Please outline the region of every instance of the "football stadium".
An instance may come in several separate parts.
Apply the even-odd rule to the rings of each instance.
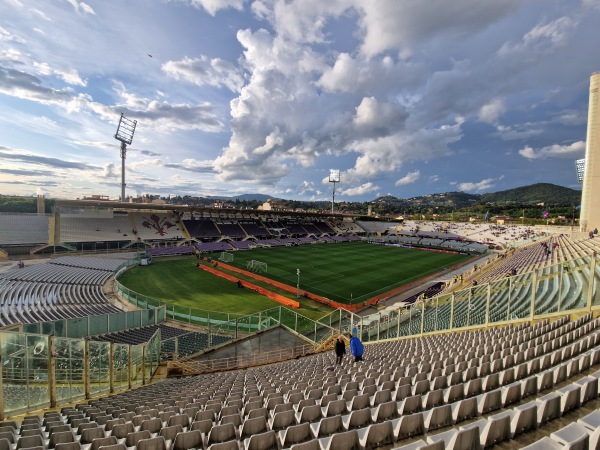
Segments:
[[[53,214],[0,214],[3,265],[0,273],[3,419],[0,441],[7,449],[43,448],[224,449],[481,448],[493,446],[551,445],[578,448],[597,448],[600,341],[599,241],[569,227],[414,221],[362,221],[349,215],[237,210],[59,200]],[[356,362],[348,355],[337,365],[333,345],[341,334],[346,342],[351,333],[365,343],[364,361]]]
[[[337,168],[321,184],[333,183],[332,212],[214,207],[125,201],[125,156],[137,123],[122,113],[115,138],[121,142],[121,199],[56,200],[49,214],[41,194],[37,196],[38,213],[0,212],[0,450],[365,450],[600,449],[600,177],[600,71],[591,76],[587,140],[546,146],[526,142],[512,153],[540,164],[519,171],[519,177],[546,176],[540,161],[550,156],[566,157],[585,148],[586,159],[577,161],[582,185],[580,208],[572,205],[571,225],[533,225],[476,217],[467,222],[389,216],[380,217],[334,210]],[[381,9],[376,20],[336,5],[335,20],[309,15],[298,21],[319,25],[307,34],[290,20],[307,7],[284,11],[285,2],[250,2],[260,25],[285,17],[280,30],[311,42],[314,47],[268,46],[266,41],[280,42],[266,30],[240,24],[205,27],[181,24],[184,37],[193,28],[238,29],[236,43],[246,58],[262,57],[236,72],[227,60],[205,55],[157,64],[161,75],[232,90],[232,144],[213,160],[200,160],[200,152],[171,159],[150,149],[176,147],[165,138],[131,151],[150,158],[132,171],[148,185],[158,181],[143,168],[184,170],[204,182],[220,168],[223,179],[254,182],[252,169],[265,185],[300,166],[308,170],[318,154],[331,159],[351,140],[357,165],[347,173],[377,174],[410,163],[409,146],[423,163],[449,155],[468,171],[462,148],[449,148],[470,128],[488,128],[504,142],[542,134],[541,124],[557,128],[583,121],[566,100],[571,94],[540,84],[541,99],[531,96],[519,117],[528,127],[509,126],[500,121],[514,98],[482,84],[512,77],[518,66],[527,66],[527,85],[539,84],[529,66],[547,53],[553,59],[544,70],[560,60],[542,38],[561,48],[570,31],[599,9],[584,1],[585,9],[569,18],[544,19],[494,48],[479,34],[476,47],[505,58],[478,68],[475,58],[438,51],[456,67],[437,66],[424,109],[436,110],[435,121],[407,120],[410,104],[418,102],[414,87],[376,98],[375,93],[398,78],[419,79],[427,69],[407,58],[414,53],[435,53],[439,42],[467,33],[464,23],[454,25],[431,46],[414,51],[407,44],[423,31],[411,31],[397,50],[384,45],[383,21],[402,28]],[[44,146],[42,128],[57,136],[79,113],[78,129],[90,128],[92,111],[106,120],[120,107],[128,113],[145,103],[147,126],[184,133],[197,128],[224,135],[225,126],[208,100],[195,105],[173,100],[160,89],[129,90],[143,75],[110,84],[103,70],[80,76],[74,67],[32,60],[33,76],[19,59],[34,51],[33,39],[14,36],[2,21],[0,41],[16,47],[2,48],[2,96],[28,93],[27,101],[62,106],[69,118],[37,111],[26,128]],[[82,162],[52,157],[1,145],[2,160],[42,165],[43,171],[3,166],[4,184],[25,185],[21,177],[56,176],[55,184],[69,184],[70,169],[81,170],[107,189],[116,188],[116,165]],[[330,38],[329,21],[340,21],[348,40],[367,34],[369,40],[352,54],[345,43],[339,50],[340,59],[317,79],[277,84],[282,75],[266,56],[283,55],[290,72],[316,72],[328,66],[316,51]],[[295,131],[276,126],[245,154],[242,144],[261,122],[242,122],[257,113],[251,102],[268,104],[272,115],[293,116]],[[87,48],[97,30],[107,39],[113,32],[87,19],[111,2],[68,2],[85,28]],[[344,102],[344,113],[336,117],[325,94],[339,90],[344,99],[359,83],[367,86],[359,103]],[[108,149],[98,134],[81,135],[70,129],[68,148]],[[508,27],[485,22],[471,5],[448,14],[505,33]],[[557,96],[565,106],[535,121],[524,113]],[[492,93],[477,105],[477,118],[466,124],[466,105],[480,84]],[[495,176],[476,183],[448,181],[459,190],[485,190],[505,176],[494,166]],[[160,62],[162,46],[129,62],[152,79],[148,63]],[[320,108],[329,123],[313,136],[301,120]],[[392,183],[396,187],[441,177],[415,169]],[[457,72],[474,73],[473,78],[460,78],[460,102],[446,99],[448,79],[459,79]],[[241,9],[244,2],[191,2],[205,7],[213,19],[220,8]],[[55,21],[41,10],[13,1],[10,6],[28,11],[37,23]],[[115,66],[124,66],[133,55],[106,42]],[[365,184],[346,190],[347,195],[372,195],[381,188],[359,177]],[[146,27],[147,11],[138,11],[140,17],[128,17],[126,41],[143,42],[128,29],[137,21]],[[2,114],[14,129],[22,112],[11,106]],[[74,91],[101,79],[100,96]],[[485,147],[485,158],[508,157],[510,150]],[[65,90],[41,81],[51,75],[69,84]],[[381,77],[366,78],[366,66],[382,65]],[[217,144],[187,135],[195,149]],[[456,109],[452,122],[437,115],[437,109]],[[110,107],[100,102],[111,90],[120,96]],[[491,17],[517,6],[499,6],[485,13]],[[249,154],[263,158],[257,166],[244,165]],[[175,112],[186,123],[159,119]],[[439,28],[445,20],[433,18],[426,28]],[[275,155],[276,147],[291,147],[289,155]],[[509,58],[531,48],[535,51],[519,60]],[[164,177],[185,188],[188,179]],[[291,131],[301,133],[301,140],[287,141]],[[403,134],[408,124],[419,129],[413,135]],[[430,149],[434,141],[444,141],[443,149]],[[507,72],[490,74],[492,66],[500,66]],[[265,83],[249,90],[248,80]],[[347,22],[361,22],[354,33]],[[310,95],[323,100],[303,104]],[[369,141],[356,140],[362,129]],[[142,9],[168,2],[147,2]],[[267,67],[262,75],[248,68]],[[162,15],[165,24],[179,23]]]

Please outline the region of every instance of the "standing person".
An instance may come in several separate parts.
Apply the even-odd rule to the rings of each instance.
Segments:
[[[342,363],[343,357],[344,356],[346,352],[346,348],[344,340],[342,335],[340,335],[337,339],[335,343],[336,363],[338,365]]]
[[[350,343],[350,349],[352,356],[354,356],[356,362],[363,361],[362,356],[364,352],[364,348],[363,344],[357,336],[355,336],[351,333],[349,333]]]

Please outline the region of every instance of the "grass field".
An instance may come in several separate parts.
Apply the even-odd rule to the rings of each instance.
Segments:
[[[300,269],[300,289],[322,296],[341,303],[357,303],[428,275],[438,272],[447,267],[468,258],[466,255],[436,252],[369,244],[362,242],[256,249],[234,253],[234,261],[228,264],[245,269],[249,260],[256,260],[266,263],[268,268],[267,273],[262,275],[295,287],[298,280],[296,269]]]
[[[267,263],[268,270],[265,276],[295,287],[297,280],[296,270],[300,268],[300,289],[343,303],[357,303],[442,269],[463,260],[469,256],[392,247],[356,242],[346,243],[269,248],[235,252],[232,264],[246,270],[246,263],[252,259]],[[120,276],[118,281],[135,292],[179,306],[237,314],[249,314],[275,307],[280,304],[248,289],[240,289],[233,283],[196,268],[197,259],[188,256],[163,259],[155,258],[152,265],[133,268]],[[316,320],[332,310],[328,307],[312,300],[300,298],[301,307],[298,313]],[[294,295],[267,287],[276,292],[294,299]],[[213,254],[213,258],[218,258],[219,254]]]
[[[238,289],[236,284],[203,271],[196,267],[197,260],[192,256],[163,259],[155,258],[153,264],[149,266],[138,266],[126,272],[119,277],[119,282],[135,292],[179,306],[244,315],[254,313],[279,306],[280,304],[249,289]],[[331,308],[313,301],[303,300],[298,312],[309,318],[317,319],[329,312]]]

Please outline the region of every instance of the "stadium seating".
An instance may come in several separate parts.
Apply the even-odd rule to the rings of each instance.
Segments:
[[[102,287],[115,271],[124,261],[119,259],[74,257],[68,256],[56,258],[45,264],[27,265],[23,268],[13,269],[0,273],[0,322],[2,326],[19,323],[32,323],[70,318],[91,316],[117,312],[121,310],[110,303],[104,294]]]
[[[1,422],[10,450],[35,445],[45,449],[75,443],[86,449],[118,445],[135,450],[208,448],[257,449],[315,448],[319,450],[338,448],[414,448],[439,444],[443,448],[484,448],[519,437],[536,429],[545,429],[553,420],[565,416],[597,398],[600,371],[594,371],[600,362],[600,321],[589,314],[573,321],[563,317],[553,322],[545,320],[532,326],[521,325],[464,333],[366,345],[366,362],[353,364],[348,357],[341,365],[335,365],[335,355],[326,353],[250,369],[166,380],[126,392],[24,418],[21,425],[9,421]],[[573,421],[534,445],[555,448],[583,443],[581,448],[597,448],[599,416],[594,412]]]

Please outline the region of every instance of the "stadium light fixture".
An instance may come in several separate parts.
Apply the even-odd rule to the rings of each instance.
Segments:
[[[334,211],[335,193],[336,183],[340,183],[340,170],[335,169],[331,169],[330,172],[329,178],[329,182],[333,183],[332,199],[332,203],[331,212],[333,215]]]
[[[579,159],[575,161],[576,171],[577,180],[579,184],[582,184],[583,182],[585,170],[585,162],[586,162],[585,158],[583,159]]]
[[[120,153],[122,161],[121,179],[121,201],[125,203],[125,167],[126,151],[127,145],[131,145],[137,122],[138,121],[127,118],[122,112],[119,122],[116,134],[113,137],[121,142]]]

